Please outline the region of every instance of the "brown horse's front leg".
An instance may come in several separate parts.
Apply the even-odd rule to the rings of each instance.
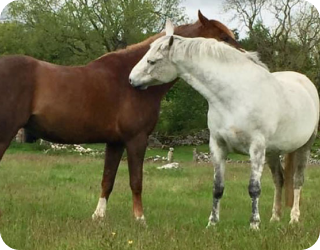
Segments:
[[[142,201],[141,196],[142,190],[143,168],[143,163],[146,149],[147,145],[147,135],[141,133],[140,135],[129,141],[126,145],[128,157],[128,161],[130,180],[130,186],[132,191],[133,201],[133,212],[136,219],[145,223],[145,218],[144,218]]]
[[[124,150],[124,145],[120,144],[109,144],[111,145],[107,145],[106,149],[105,162],[103,176],[101,184],[101,193],[99,201],[96,210],[92,216],[93,220],[105,217],[106,209],[106,205],[113,188],[116,175],[119,164]]]

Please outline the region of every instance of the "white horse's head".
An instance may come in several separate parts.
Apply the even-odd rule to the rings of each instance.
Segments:
[[[176,67],[169,59],[169,55],[170,49],[173,43],[174,37],[173,35],[174,31],[174,27],[170,20],[167,20],[166,25],[166,36],[160,38],[155,41],[150,45],[150,49],[134,68],[132,70],[129,77],[129,81],[133,87],[141,89],[145,89],[149,86],[158,85],[171,82],[177,78],[177,72]]]

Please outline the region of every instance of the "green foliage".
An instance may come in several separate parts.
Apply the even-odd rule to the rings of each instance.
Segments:
[[[9,23],[4,23],[0,24],[0,29],[1,33],[0,40],[1,44],[5,44],[5,47],[0,47],[0,54],[26,54],[44,60],[55,63],[67,65],[75,65],[84,64],[104,54],[126,46],[130,44],[140,42],[152,34],[159,32],[163,27],[166,17],[174,17],[175,22],[181,22],[185,20],[183,9],[178,7],[180,0],[163,0],[159,1],[151,0],[147,1],[143,0],[111,0],[107,1],[103,0],[50,0],[46,1],[38,0],[20,0],[12,2],[9,6],[9,15],[13,21]]]
[[[203,129],[207,127],[207,112],[208,108],[207,101],[198,93],[190,86],[186,83],[180,79],[169,92],[165,98],[162,103],[162,109],[160,117],[160,121],[157,127],[157,131],[161,133],[168,134],[177,134],[190,133],[190,131],[195,130]]]
[[[307,75],[314,83],[318,83],[319,79],[317,78],[320,72],[319,67],[319,61],[317,58],[316,51],[310,50],[310,47],[304,47],[297,39],[291,38],[289,39],[282,36],[274,36],[268,27],[265,26],[261,20],[253,26],[253,30],[249,32],[247,37],[241,40],[240,42],[245,49],[251,51],[258,51],[263,62],[267,64],[271,72],[278,71],[296,71]]]

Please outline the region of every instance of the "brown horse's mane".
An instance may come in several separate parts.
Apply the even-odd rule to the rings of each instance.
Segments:
[[[140,42],[135,44],[129,45],[127,47],[119,49],[114,51],[108,52],[100,57],[93,61],[94,62],[102,60],[106,57],[111,55],[127,53],[130,51],[133,51],[141,49],[148,48],[147,46],[153,42],[153,41],[162,36],[166,33],[162,32],[160,33],[158,33]],[[193,24],[186,24],[184,25],[179,26],[175,29],[178,33],[181,28],[183,28],[191,25]],[[195,22],[198,23],[199,21]],[[227,27],[226,29],[228,30]]]
[[[222,30],[227,34],[234,39],[235,39],[234,33],[223,24],[220,22],[216,20],[212,20],[212,21],[215,25],[216,26],[220,29]]]
[[[154,35],[139,43],[130,45],[123,49],[121,49],[114,52],[118,53],[125,52],[129,50],[133,50],[137,49],[141,47],[145,47],[147,45],[151,44],[153,41],[162,36],[166,33],[165,32],[161,32]],[[188,26],[192,25],[194,24],[186,24],[182,25],[175,27],[175,33],[178,32],[179,34],[179,30]],[[199,21],[195,22],[200,24],[200,23]]]

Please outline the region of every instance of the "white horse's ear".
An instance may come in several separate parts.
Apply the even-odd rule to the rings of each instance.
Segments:
[[[173,36],[174,32],[174,26],[170,20],[171,19],[167,19],[166,22],[166,36]]]

